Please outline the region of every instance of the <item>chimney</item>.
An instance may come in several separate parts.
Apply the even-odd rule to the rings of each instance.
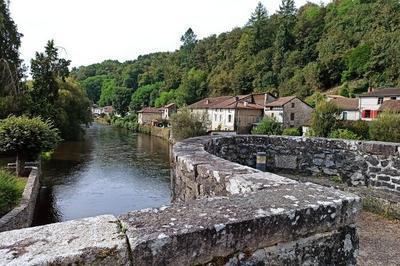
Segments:
[[[369,87],[368,90],[369,93],[375,91],[375,89],[371,87]]]
[[[209,103],[209,99],[206,99],[205,102],[206,105],[210,104]]]
[[[246,100],[244,103],[244,107],[247,107],[248,106],[248,102]]]

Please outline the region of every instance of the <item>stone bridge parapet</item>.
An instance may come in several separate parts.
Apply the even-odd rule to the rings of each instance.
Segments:
[[[309,183],[300,183],[278,175],[262,172],[252,168],[254,152],[260,151],[254,146],[264,147],[249,137],[211,137],[207,136],[186,140],[174,145],[172,159],[172,178],[173,204],[159,208],[139,210],[115,217],[108,215],[1,233],[0,238],[0,264],[23,265],[77,264],[102,265],[355,265],[358,248],[358,239],[355,224],[361,205],[360,198],[349,193]]]

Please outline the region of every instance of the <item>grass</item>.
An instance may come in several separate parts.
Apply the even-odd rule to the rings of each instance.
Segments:
[[[21,177],[16,177],[10,172],[4,169],[0,169],[0,217],[8,212],[18,204],[22,196],[25,186],[27,182],[27,178]]]

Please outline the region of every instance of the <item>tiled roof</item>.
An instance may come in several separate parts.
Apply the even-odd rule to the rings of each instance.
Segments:
[[[334,98],[336,99],[332,99],[330,102],[334,104],[341,110],[358,110],[359,108],[359,99],[353,98]]]
[[[251,99],[251,94],[247,95],[231,96],[224,96],[212,98],[207,98],[188,106],[188,108],[193,109],[208,109],[210,108],[215,109],[254,109],[263,110],[263,106],[255,103],[246,103],[246,99],[247,100]]]
[[[164,111],[160,108],[154,108],[150,107],[146,107],[137,112],[140,113],[161,113]]]
[[[374,89],[373,91],[365,93],[359,95],[359,97],[376,97],[395,96],[400,96],[400,88],[384,88],[380,89]]]
[[[296,98],[295,96],[289,96],[287,97],[283,97],[279,98],[275,101],[271,102],[267,104],[266,103],[266,107],[281,107],[283,106],[292,100]]]
[[[389,111],[400,112],[400,100],[388,100],[383,102],[379,110],[382,111]]]

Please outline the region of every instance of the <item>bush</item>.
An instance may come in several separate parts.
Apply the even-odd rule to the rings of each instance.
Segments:
[[[124,117],[119,117],[113,116],[110,121],[112,125],[116,126],[117,127],[123,128],[136,132],[138,131],[137,115],[132,114]]]
[[[0,121],[0,152],[8,152],[16,154],[17,158],[17,175],[19,175],[24,167],[25,160],[33,158],[42,152],[52,150],[60,140],[58,129],[54,128],[52,124],[48,121],[46,122],[37,117],[35,118],[29,118],[25,116],[19,117],[11,116]]]
[[[299,129],[300,128],[286,128],[285,130],[284,128],[282,135],[291,136],[300,136],[302,135]]]
[[[190,112],[187,108],[183,108],[180,112],[176,113],[171,116],[171,123],[172,135],[176,140],[180,140],[188,138],[197,136],[206,135],[209,122],[208,119],[207,114],[200,115]]]
[[[337,119],[340,113],[339,109],[335,105],[330,102],[326,102],[322,101],[317,105],[315,110],[312,115],[311,127],[313,131],[317,137],[325,137],[329,136],[330,132],[331,132],[337,128]]]
[[[260,123],[259,125],[252,130],[252,134],[269,135],[278,135],[282,134],[282,124],[278,122],[275,118],[271,117],[265,117]]]
[[[367,140],[369,139],[369,125],[367,121],[359,120],[355,121],[339,121],[339,127],[345,129],[347,129],[353,132],[359,136],[360,136],[360,139]]]
[[[353,132],[347,129],[336,129],[330,133],[329,138],[344,139],[354,140],[358,140],[362,138]]]
[[[371,122],[369,131],[370,137],[373,140],[392,142],[400,142],[400,114],[391,112],[385,112],[380,114],[378,118]]]
[[[2,216],[12,209],[18,202],[22,195],[23,189],[18,183],[16,178],[9,172],[5,170],[1,169],[0,170],[0,217]]]

